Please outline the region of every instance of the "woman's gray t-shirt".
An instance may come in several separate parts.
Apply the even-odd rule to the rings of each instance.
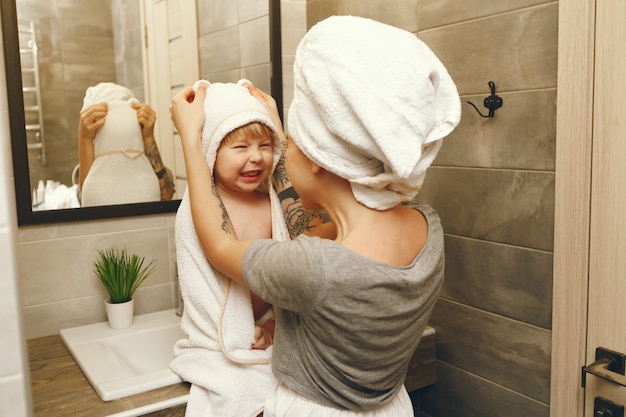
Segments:
[[[424,203],[414,202],[411,206],[424,214],[428,223],[428,236],[423,249],[411,265],[402,267],[377,262],[355,253],[334,241],[303,236],[287,243],[267,239],[253,242],[246,252],[243,261],[243,276],[251,290],[279,309],[278,313],[272,364],[276,378],[306,399],[331,407],[358,410],[372,409],[392,399],[403,385],[408,365],[433,309],[444,276],[444,248],[443,233],[437,213]]]

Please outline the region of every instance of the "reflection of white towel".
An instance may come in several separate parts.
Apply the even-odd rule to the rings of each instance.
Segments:
[[[83,183],[81,202],[82,206],[94,206],[120,204],[128,204],[161,200],[159,181],[150,162],[144,153],[144,146],[136,111],[130,104],[138,102],[126,88],[112,83],[101,83],[96,86],[88,88],[84,101],[84,107],[99,103],[108,103],[108,111],[105,124],[98,131],[94,140],[94,149],[95,159]]]
[[[184,304],[184,312],[181,325],[188,337],[177,342],[174,350],[175,358],[170,368],[184,380],[192,384],[186,412],[186,417],[254,417],[262,411],[265,398],[273,386],[274,380],[271,370],[272,347],[265,350],[251,349],[254,339],[254,318],[249,290],[224,276],[210,265],[204,255],[193,224],[187,189],[177,212],[175,230],[178,273]],[[213,170],[217,149],[224,136],[235,128],[246,124],[253,119],[262,121],[275,130],[269,117],[247,90],[232,84],[212,84],[205,100],[206,120],[202,136],[208,166]],[[270,185],[269,192],[272,214],[272,234],[275,239],[288,240],[288,233],[278,198],[274,189]],[[234,111],[238,115],[234,120],[231,115]]]
[[[460,99],[453,81],[440,61],[424,43],[409,32],[368,19],[351,16],[336,16],[325,19],[310,29],[298,46],[294,64],[294,96],[288,115],[288,129],[298,147],[314,162],[333,173],[350,181],[356,199],[369,207],[382,210],[413,198],[422,184],[427,168],[433,161],[441,146],[441,139],[451,132],[459,122],[461,113]]]
[[[89,87],[86,92],[83,102],[83,110],[91,105],[101,103],[109,103],[117,101],[126,101],[133,100],[134,102],[138,102],[131,91],[126,87],[110,82],[103,82],[93,86]]]

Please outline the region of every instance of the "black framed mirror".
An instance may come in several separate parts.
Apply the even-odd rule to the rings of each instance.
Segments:
[[[10,127],[12,157],[18,226],[29,225],[94,220],[176,212],[181,200],[90,207],[69,208],[38,211],[33,209],[33,189],[29,164],[29,151],[27,141],[25,106],[19,36],[18,17],[16,0],[0,0],[0,10],[2,14],[2,30]],[[271,71],[271,93],[277,102],[278,108],[282,110],[282,71],[281,48],[280,0],[269,0],[269,28]]]

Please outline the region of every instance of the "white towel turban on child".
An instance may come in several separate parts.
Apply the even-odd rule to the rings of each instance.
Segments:
[[[349,181],[356,199],[370,208],[384,210],[415,197],[423,183],[426,171],[439,151],[442,141],[459,123],[461,114],[460,99],[455,85],[444,66],[427,45],[409,32],[369,19],[351,16],[333,16],[318,23],[308,31],[297,48],[294,65],[294,97],[288,113],[288,129],[294,141],[307,157],[323,168]]]
[[[251,82],[243,78],[237,83],[211,83],[205,80],[196,81],[193,86],[195,92],[201,83],[207,85],[204,107],[206,116],[201,138],[203,151],[208,165],[213,171],[218,147],[226,135],[235,129],[253,122],[259,122],[266,125],[272,130],[274,137],[274,154],[272,171],[275,167],[280,157],[281,152],[277,137],[276,129],[270,117],[261,103],[251,95],[245,85]]]

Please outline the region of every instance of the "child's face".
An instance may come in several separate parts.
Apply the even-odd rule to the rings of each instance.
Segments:
[[[256,190],[262,182],[266,180],[271,173],[273,162],[272,138],[266,134],[252,134],[248,133],[238,135],[233,138],[227,138],[220,145],[217,152],[214,170],[215,181],[218,186],[236,192],[251,192]]]

